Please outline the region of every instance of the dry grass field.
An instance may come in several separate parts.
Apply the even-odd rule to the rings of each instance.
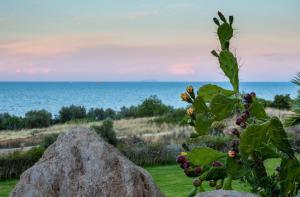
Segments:
[[[145,141],[158,142],[162,140],[165,142],[174,143],[180,143],[182,140],[179,139],[185,139],[193,132],[193,128],[188,126],[182,126],[167,124],[157,124],[153,122],[153,118],[135,118],[137,119],[132,119],[114,120],[114,128],[116,132],[118,137],[121,138],[133,136],[137,136],[145,140]],[[0,132],[0,147],[6,147],[7,145],[11,147],[19,147],[22,143],[26,145],[25,146],[37,144],[42,140],[45,135],[55,133],[60,133],[65,132],[75,127],[86,127],[88,128],[93,125],[100,125],[103,123],[100,121],[96,122],[91,122],[87,123],[81,122],[55,125],[48,128],[35,129],[31,129],[16,131],[4,131]]]

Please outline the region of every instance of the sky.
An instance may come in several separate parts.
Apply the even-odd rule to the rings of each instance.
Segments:
[[[248,1],[226,0],[91,0],[1,0],[0,5],[0,81],[222,81],[226,80],[219,67],[217,60],[209,53],[213,49],[219,49],[216,33],[216,25],[211,21],[219,9],[226,15],[234,15],[235,19],[234,24],[235,31],[232,48],[239,60],[241,81],[289,81],[300,69],[300,0],[254,0]]]

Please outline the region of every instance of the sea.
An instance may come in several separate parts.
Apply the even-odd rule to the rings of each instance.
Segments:
[[[27,111],[34,110],[45,109],[56,116],[62,106],[79,105],[89,108],[111,108],[115,110],[119,110],[123,106],[137,105],[150,96],[157,96],[164,103],[172,106],[176,108],[187,106],[180,100],[180,93],[185,91],[186,86],[191,85],[197,90],[201,86],[208,83],[218,85],[225,88],[232,88],[228,82],[0,82],[0,113],[7,112],[14,115],[23,116]],[[256,92],[257,96],[262,98],[271,100],[277,94],[289,94],[294,98],[297,94],[299,87],[290,82],[242,82],[240,85],[241,92]]]

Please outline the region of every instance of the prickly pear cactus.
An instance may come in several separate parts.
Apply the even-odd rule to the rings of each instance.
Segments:
[[[252,188],[252,192],[265,196],[284,197],[297,195],[300,188],[300,164],[296,157],[283,126],[280,120],[275,117],[269,117],[266,113],[261,103],[257,100],[254,92],[242,95],[239,91],[239,79],[238,74],[239,70],[237,60],[235,56],[230,50],[230,41],[233,35],[233,16],[229,16],[228,20],[220,11],[217,18],[212,18],[217,27],[217,32],[221,47],[221,51],[214,50],[211,52],[219,61],[220,67],[229,80],[232,86],[231,90],[224,89],[216,85],[208,84],[200,87],[196,95],[192,86],[187,87],[186,92],[181,94],[181,99],[189,104],[187,111],[187,123],[194,127],[198,136],[208,135],[210,130],[216,121],[222,121],[227,118],[232,117],[236,117],[236,127],[231,130],[232,141],[229,146],[231,148],[225,153],[206,147],[197,147],[190,150],[186,143],[183,148],[187,151],[181,153],[177,158],[177,162],[184,171],[187,176],[195,178],[193,182],[194,188],[189,196],[194,196],[198,192],[203,192],[202,181],[208,181],[210,186],[219,189],[232,190],[232,180],[240,179],[247,182]],[[268,174],[264,164],[265,161],[271,158],[279,158],[281,162],[275,174]]]

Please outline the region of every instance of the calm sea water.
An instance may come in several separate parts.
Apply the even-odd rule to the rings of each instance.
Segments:
[[[177,107],[185,107],[184,103],[180,101],[180,93],[184,91],[187,85],[193,85],[195,89],[206,83],[206,82],[125,82],[78,82],[74,83],[64,82],[0,82],[0,113],[7,112],[17,115],[24,115],[27,111],[35,109],[45,109],[57,115],[59,110],[63,106],[67,106],[73,104],[78,105],[82,105],[88,108],[94,107],[111,108],[117,110],[123,106],[137,105],[146,98],[152,95],[156,95],[165,103]],[[241,90],[245,92],[255,91],[259,97],[267,99],[272,99],[275,94],[289,94],[296,97],[298,87],[292,83],[286,82],[245,82],[241,84]],[[229,89],[231,84],[225,82],[213,83]]]

